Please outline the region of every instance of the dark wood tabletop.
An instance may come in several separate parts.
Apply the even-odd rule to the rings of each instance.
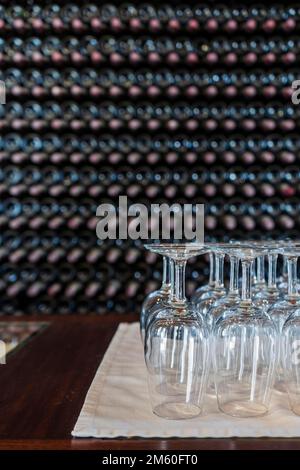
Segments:
[[[72,438],[71,433],[80,412],[88,389],[112,337],[120,321],[134,321],[138,318],[132,315],[121,316],[110,314],[106,316],[79,316],[27,317],[28,321],[49,322],[48,326],[8,357],[7,364],[0,366],[0,449],[10,449],[109,450],[186,450],[285,449],[300,449],[300,439],[276,439],[272,438],[248,439],[243,438],[217,439],[140,439],[136,438],[98,439]],[[16,321],[15,318],[1,318],[0,320]],[[24,322],[24,317],[16,320]]]

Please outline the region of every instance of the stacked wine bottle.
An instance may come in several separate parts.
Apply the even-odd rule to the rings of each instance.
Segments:
[[[3,0],[0,7],[0,78],[6,85],[6,104],[0,106],[0,294],[0,314],[42,313],[139,312],[144,297],[161,284],[161,263],[155,253],[143,254],[142,241],[120,240],[99,240],[96,235],[96,207],[103,202],[118,203],[119,195],[127,195],[130,203],[206,203],[205,233],[208,241],[236,238],[298,238],[299,229],[300,157],[300,108],[292,103],[292,83],[297,79],[300,54],[300,8],[293,2],[258,2],[250,0],[243,6],[237,0],[223,5],[213,1],[160,2],[152,0],[146,4],[136,1],[127,3],[115,0],[108,3],[78,0],[68,2],[16,1]],[[187,292],[191,292],[206,279],[209,269],[207,256],[189,263]]]

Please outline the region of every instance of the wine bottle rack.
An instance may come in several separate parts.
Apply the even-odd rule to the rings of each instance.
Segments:
[[[300,43],[300,7],[294,2],[241,2],[151,1],[145,4],[135,1],[86,2],[82,1],[3,1],[0,7],[0,79],[6,83],[7,104],[0,106],[0,314],[50,314],[126,312],[138,312],[144,295],[159,285],[161,277],[161,259],[144,251],[140,241],[99,241],[96,236],[96,207],[103,201],[117,202],[119,195],[128,195],[130,202],[171,202],[206,203],[206,239],[217,239],[298,236],[300,225],[300,137],[300,108],[291,103],[292,81],[299,79]],[[208,265],[202,260],[188,264],[188,293],[208,275]]]

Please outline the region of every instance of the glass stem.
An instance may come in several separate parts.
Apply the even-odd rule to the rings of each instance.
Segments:
[[[242,260],[242,302],[247,304],[251,303],[251,292],[252,276],[253,260],[244,259],[246,260]]]
[[[265,256],[263,255],[260,256],[259,255],[256,261],[257,265],[256,283],[261,285],[265,283]]]
[[[292,257],[288,257],[287,261],[288,275],[288,296],[289,298],[293,298],[298,297],[298,288],[297,283],[298,285],[297,272],[297,265],[298,257],[296,256],[290,256]]]
[[[215,264],[214,253],[210,253],[209,256],[210,265],[209,282],[209,286],[213,287],[215,282]]]
[[[217,253],[215,256],[215,287],[220,289],[224,287],[224,258],[225,256],[226,255]]]
[[[184,260],[175,260],[174,262],[175,278],[175,299],[174,299],[176,303],[182,304],[186,302],[185,291],[185,277],[186,261]]]
[[[272,291],[275,291],[276,289],[276,283],[277,265],[278,255],[276,254],[269,254],[268,257],[268,289]]]
[[[287,261],[287,257],[285,254],[283,257],[283,267],[282,276],[284,281],[286,281],[288,278],[288,270]]]
[[[230,278],[229,291],[229,295],[234,295],[234,296],[239,294],[238,283],[239,260],[239,258],[233,255],[230,255]]]
[[[169,298],[170,303],[172,303],[175,299],[175,285],[176,287],[175,278],[175,268],[174,261],[173,259],[169,259],[170,278],[170,282],[171,286]]]
[[[170,269],[170,260],[168,257],[164,256],[163,259],[163,272],[162,285],[162,289],[166,289],[165,290],[170,288],[171,283],[170,274],[171,276]]]
[[[252,272],[251,277],[252,275],[252,280],[253,284],[257,284],[257,273],[255,267],[255,262],[253,262],[252,268]]]

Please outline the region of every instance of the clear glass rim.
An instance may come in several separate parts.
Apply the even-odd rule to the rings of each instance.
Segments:
[[[211,252],[223,254],[233,255],[241,259],[241,260],[246,259],[252,260],[261,255],[268,253],[268,250],[255,247],[252,245],[237,245],[226,243],[218,243],[214,242],[210,243],[201,243],[197,242],[185,243],[187,242],[179,243],[157,243],[148,243],[144,245],[145,248],[153,252],[162,256],[166,256],[176,261],[185,261],[192,257],[206,254]]]
[[[277,247],[274,247],[272,251],[277,253],[278,254],[289,256],[296,256],[294,257],[300,256],[300,240],[296,240],[280,241],[279,239]]]
[[[251,242],[232,242],[231,241],[224,243],[216,243],[214,248],[216,252],[219,252],[224,254],[231,255],[235,256],[241,259],[248,258],[255,258],[259,256],[264,255],[270,252],[268,248],[263,245],[261,246],[256,245]]]
[[[145,248],[155,253],[175,259],[187,259],[191,257],[199,255],[208,253],[210,250],[209,243],[193,242],[185,242],[180,243],[176,242],[175,243],[165,242],[152,242],[144,244]]]
[[[295,257],[299,257],[300,255],[300,243],[296,243],[298,244],[292,245],[279,247],[277,250],[278,254],[279,254],[290,257],[295,256]]]
[[[172,242],[154,241],[143,244],[146,249],[155,253],[175,259],[183,258],[187,259],[191,257],[200,255],[212,252],[225,254],[234,255],[242,259],[248,258],[253,259],[259,256],[270,254],[280,254],[290,256],[300,256],[300,241],[262,240],[241,241],[231,240],[228,242],[222,242],[178,241]]]

